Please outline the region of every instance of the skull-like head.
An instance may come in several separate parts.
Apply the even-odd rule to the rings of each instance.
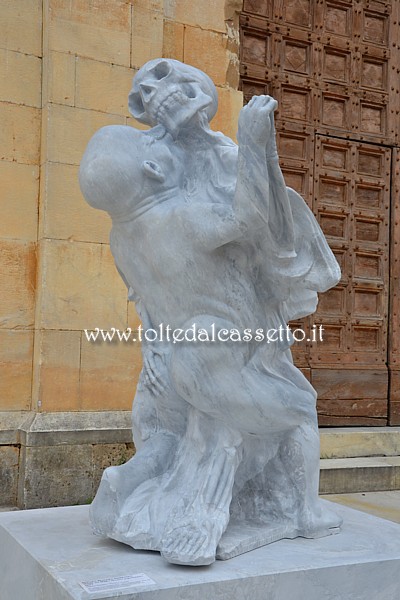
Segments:
[[[129,111],[138,121],[153,126],[161,124],[175,137],[180,128],[185,126],[196,114],[204,110],[208,121],[212,119],[216,112],[218,104],[216,89],[211,79],[204,73],[196,68],[172,59],[156,59],[148,62],[142,67],[134,78],[133,85],[128,100]]]

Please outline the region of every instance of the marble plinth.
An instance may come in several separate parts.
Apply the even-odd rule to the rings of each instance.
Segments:
[[[245,600],[288,600],[398,600],[400,596],[400,525],[335,504],[335,509],[343,518],[343,529],[341,534],[313,540],[298,538],[294,540],[282,540],[227,561],[218,561],[209,567],[185,567],[168,564],[156,553],[133,550],[129,547],[109,539],[98,538],[92,534],[88,522],[88,507],[82,506],[33,510],[0,514],[0,600],[60,600],[107,599],[117,598],[121,600]],[[96,585],[104,590],[90,593],[92,580],[110,580]],[[131,576],[130,586],[122,590],[119,578]]]

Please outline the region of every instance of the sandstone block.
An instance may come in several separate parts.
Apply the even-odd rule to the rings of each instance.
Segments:
[[[221,88],[217,87],[219,105],[217,113],[211,123],[211,128],[216,131],[221,131],[226,135],[236,141],[237,125],[239,112],[243,106],[243,96],[242,92],[236,91],[231,89]]]
[[[35,56],[4,49],[0,49],[0,101],[5,101],[35,107],[40,107],[41,103],[41,59]]]
[[[0,279],[2,283],[2,290],[0,296],[0,328],[6,329],[19,328],[32,328],[34,320],[34,296],[36,281],[36,257],[35,244],[16,241],[4,241],[0,242]]]
[[[194,2],[191,0],[165,0],[164,4],[165,8],[165,16],[171,20],[201,28],[207,30],[212,30],[225,33],[225,0],[210,0],[207,2]]]
[[[131,8],[127,3],[120,0],[96,0],[89,2],[74,0],[67,2],[63,0],[50,0],[48,13],[49,49],[61,52],[68,52],[95,59],[116,64],[129,66],[130,58]]]
[[[42,240],[40,244],[41,262],[40,289],[36,325],[41,328],[75,330],[117,327],[125,329],[127,320],[127,290],[116,269],[108,246],[101,244],[48,240]]]
[[[135,71],[128,68],[83,58],[78,58],[76,62],[76,107],[85,108],[98,111],[128,116],[127,100]]]
[[[36,108],[1,102],[0,103],[0,121],[2,125],[0,129],[0,146],[2,150],[1,156],[6,160],[29,164],[38,164],[39,156],[40,132],[40,110]]]
[[[146,9],[163,13],[164,12],[165,0],[128,0],[130,4],[136,7],[138,7],[142,9]]]
[[[206,72],[218,87],[226,85],[230,59],[227,49],[227,36],[216,32],[204,30],[196,27],[186,26],[184,38],[184,62],[194,66]]]
[[[54,239],[62,239],[108,243],[111,224],[109,216],[104,211],[94,211],[83,199],[79,188],[78,175],[79,166],[73,165],[67,165],[59,163],[47,163],[44,167],[42,173],[41,198],[41,216],[39,236]]]
[[[104,30],[125,32],[129,23],[130,10],[128,4],[125,0],[92,0],[89,2],[82,2],[82,0],[70,0],[68,3],[63,0],[49,0],[49,16],[52,21],[60,20],[73,22],[79,24],[90,25]]]
[[[237,19],[241,11],[243,10],[244,4],[243,0],[223,0],[224,4],[224,11],[226,20],[230,20]]]
[[[58,105],[48,105],[43,111],[43,122],[44,126],[42,136],[42,162],[48,161],[79,165],[83,154],[89,140],[98,129],[105,125],[118,124],[126,124],[123,116],[110,115],[100,112]]]
[[[163,44],[163,15],[158,11],[149,10],[141,5],[134,5],[132,8],[132,33],[131,66],[139,68],[149,60],[162,56]]]
[[[142,364],[141,350],[139,342],[118,342],[115,337],[114,342],[105,342],[101,341],[91,342],[87,341],[85,334],[82,334],[80,388],[80,401],[82,410],[129,410],[132,406],[136,385]]]
[[[8,410],[12,411],[23,410],[29,410],[31,401],[32,369],[33,345],[33,331],[5,330],[0,330],[0,400],[2,410]]]
[[[0,14],[0,47],[21,52],[27,54],[31,54],[37,56],[41,56],[42,46],[42,0],[7,0],[2,3]]]
[[[42,330],[36,332],[34,370],[33,402],[40,411],[50,412],[79,410],[79,381],[80,359],[80,331],[70,331]]]
[[[183,62],[184,38],[184,25],[170,21],[164,21],[163,48],[163,57],[175,59]]]
[[[76,59],[74,55],[65,53],[50,51],[48,54],[48,59],[45,65],[44,77],[47,77],[47,100],[54,103],[65,105],[73,106],[75,99],[75,81]],[[44,97],[44,103],[46,100]]]
[[[37,237],[37,222],[39,187],[39,170],[37,166],[5,161],[0,161],[0,196],[2,199],[2,217],[0,221],[0,238],[5,239],[18,239],[28,241],[36,241]]]

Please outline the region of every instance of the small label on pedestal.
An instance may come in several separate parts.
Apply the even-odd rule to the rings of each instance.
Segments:
[[[100,579],[91,581],[81,582],[80,584],[83,588],[83,589],[89,593],[108,592],[116,591],[131,587],[151,585],[155,584],[156,582],[143,573],[140,573],[135,575],[119,576],[119,577]]]

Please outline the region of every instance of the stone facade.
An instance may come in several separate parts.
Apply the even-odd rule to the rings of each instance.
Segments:
[[[128,113],[126,100],[134,73],[149,59],[161,56],[183,60],[206,71],[217,84],[220,105],[211,127],[235,138],[238,113],[244,101],[239,91],[238,18],[242,0],[213,0],[204,4],[185,0],[96,0],[89,2],[58,0],[2,0],[0,24],[0,110],[2,126],[0,134],[0,192],[2,211],[0,230],[2,291],[0,298],[0,504],[33,507],[80,503],[91,500],[103,467],[123,461],[133,453],[127,421],[141,364],[139,344],[87,342],[83,329],[138,327],[139,321],[133,305],[127,302],[126,290],[114,266],[108,245],[109,217],[89,208],[81,197],[77,178],[78,166],[86,144],[95,131],[106,124],[138,124]]]

